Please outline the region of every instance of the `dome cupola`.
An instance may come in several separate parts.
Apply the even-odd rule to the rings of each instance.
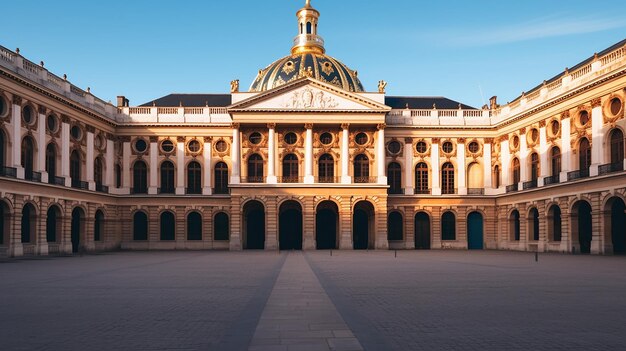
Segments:
[[[321,54],[325,54],[324,41],[318,34],[318,24],[320,13],[312,7],[309,0],[307,0],[304,8],[299,10],[296,15],[298,19],[298,34],[294,39],[294,45],[291,50],[292,54],[311,52]]]

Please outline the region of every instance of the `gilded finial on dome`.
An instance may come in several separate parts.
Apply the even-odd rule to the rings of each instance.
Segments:
[[[304,7],[297,12],[296,15],[298,19],[298,34],[294,40],[294,45],[292,48],[292,54],[297,54],[313,52],[319,54],[325,54],[324,41],[318,34],[318,23],[320,14],[316,9],[311,6],[311,1],[307,0]]]
[[[310,8],[311,6],[310,0],[306,0],[305,6],[306,8]]]

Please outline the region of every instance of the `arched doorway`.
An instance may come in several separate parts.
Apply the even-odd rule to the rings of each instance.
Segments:
[[[591,207],[589,203],[585,201],[579,201],[573,206],[572,217],[572,242],[574,243],[578,242],[581,253],[591,253],[592,229],[592,222]]]
[[[95,215],[94,228],[94,241],[98,242],[104,240],[104,214],[101,210],[97,210]]]
[[[520,216],[519,211],[516,209],[511,212],[509,219],[509,228],[510,240],[515,241],[520,241],[521,230],[520,225]]]
[[[387,230],[388,241],[402,241],[404,236],[403,233],[403,217],[401,213],[397,211],[393,211],[388,215]]]
[[[560,242],[562,239],[562,224],[561,211],[558,205],[554,205],[549,208],[548,214],[548,233],[549,241],[556,242]]]
[[[245,204],[243,209],[244,227],[245,230],[243,243],[244,249],[255,250],[253,249],[261,250],[265,248],[265,213],[263,204],[257,201],[250,201]]]
[[[10,212],[8,206],[2,201],[0,201],[0,246],[8,246],[9,240],[8,236],[9,230],[9,225],[10,221],[9,216]],[[0,129],[0,135],[2,132]]]
[[[58,236],[60,232],[61,216],[61,212],[57,206],[53,205],[54,206],[50,206],[47,212],[46,223],[46,238],[48,243],[52,243],[57,242]]]
[[[610,158],[611,164],[614,164],[623,167],[624,157],[624,137],[623,132],[619,129],[613,129],[610,134]],[[623,168],[617,168],[621,170]]]
[[[169,211],[166,211],[161,214],[160,219],[160,241],[174,241],[176,236],[175,229],[175,214]]]
[[[532,208],[529,213],[529,227],[528,225],[529,232],[528,239],[531,241],[538,241],[539,239],[539,229],[540,231],[539,225],[540,227],[539,220],[539,212],[536,208]]]
[[[365,250],[374,247],[373,242],[373,231],[375,219],[375,211],[373,205],[365,200],[357,203],[354,209],[353,218],[353,250]]]
[[[610,211],[610,216],[608,222],[605,222],[605,231],[612,236],[610,239],[613,246],[613,253],[622,255],[626,253],[626,207],[624,202],[621,198],[615,197],[610,199],[607,205],[607,211]]]
[[[295,201],[287,201],[280,206],[279,215],[279,246],[280,250],[302,250],[303,238],[302,211],[301,205]]]
[[[202,217],[200,213],[193,211],[188,214],[187,219],[187,240],[194,241],[198,241],[202,240]]]
[[[21,164],[24,169],[25,178],[28,180],[33,180],[34,163],[34,153],[35,151],[33,139],[28,136],[22,140],[21,151]]]
[[[81,239],[83,232],[84,223],[84,219],[85,215],[82,209],[77,207],[72,211],[71,226],[71,236],[72,252],[74,253],[78,252],[81,244]]]
[[[431,227],[430,218],[428,214],[424,212],[420,212],[415,215],[415,248],[418,249],[429,250],[431,247]]]
[[[316,249],[321,250],[336,249],[339,247],[337,238],[338,228],[338,207],[333,201],[323,201],[317,206],[316,219]]]
[[[483,248],[484,238],[483,217],[481,213],[477,212],[473,212],[469,214],[467,222],[468,242],[468,250],[482,250]]]
[[[36,215],[36,211],[33,205],[29,203],[24,205],[22,210],[21,227],[21,242],[25,244],[28,243],[33,243],[35,238],[35,229],[36,225],[35,221]]]
[[[139,211],[134,214],[133,219],[133,241],[144,241],[148,240],[148,218],[146,213]]]

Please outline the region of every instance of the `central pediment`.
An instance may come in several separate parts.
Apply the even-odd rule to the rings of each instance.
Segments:
[[[231,105],[227,110],[232,113],[243,112],[275,112],[324,113],[349,112],[372,113],[385,113],[392,108],[357,93],[349,92],[311,78],[304,78],[298,80]]]

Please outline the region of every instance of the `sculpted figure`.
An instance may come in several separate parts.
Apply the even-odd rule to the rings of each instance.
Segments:
[[[380,82],[379,80],[378,89],[379,93],[385,93],[385,89],[388,83],[386,81],[382,80]]]
[[[235,80],[231,81],[231,93],[235,93],[239,92],[239,80]]]

